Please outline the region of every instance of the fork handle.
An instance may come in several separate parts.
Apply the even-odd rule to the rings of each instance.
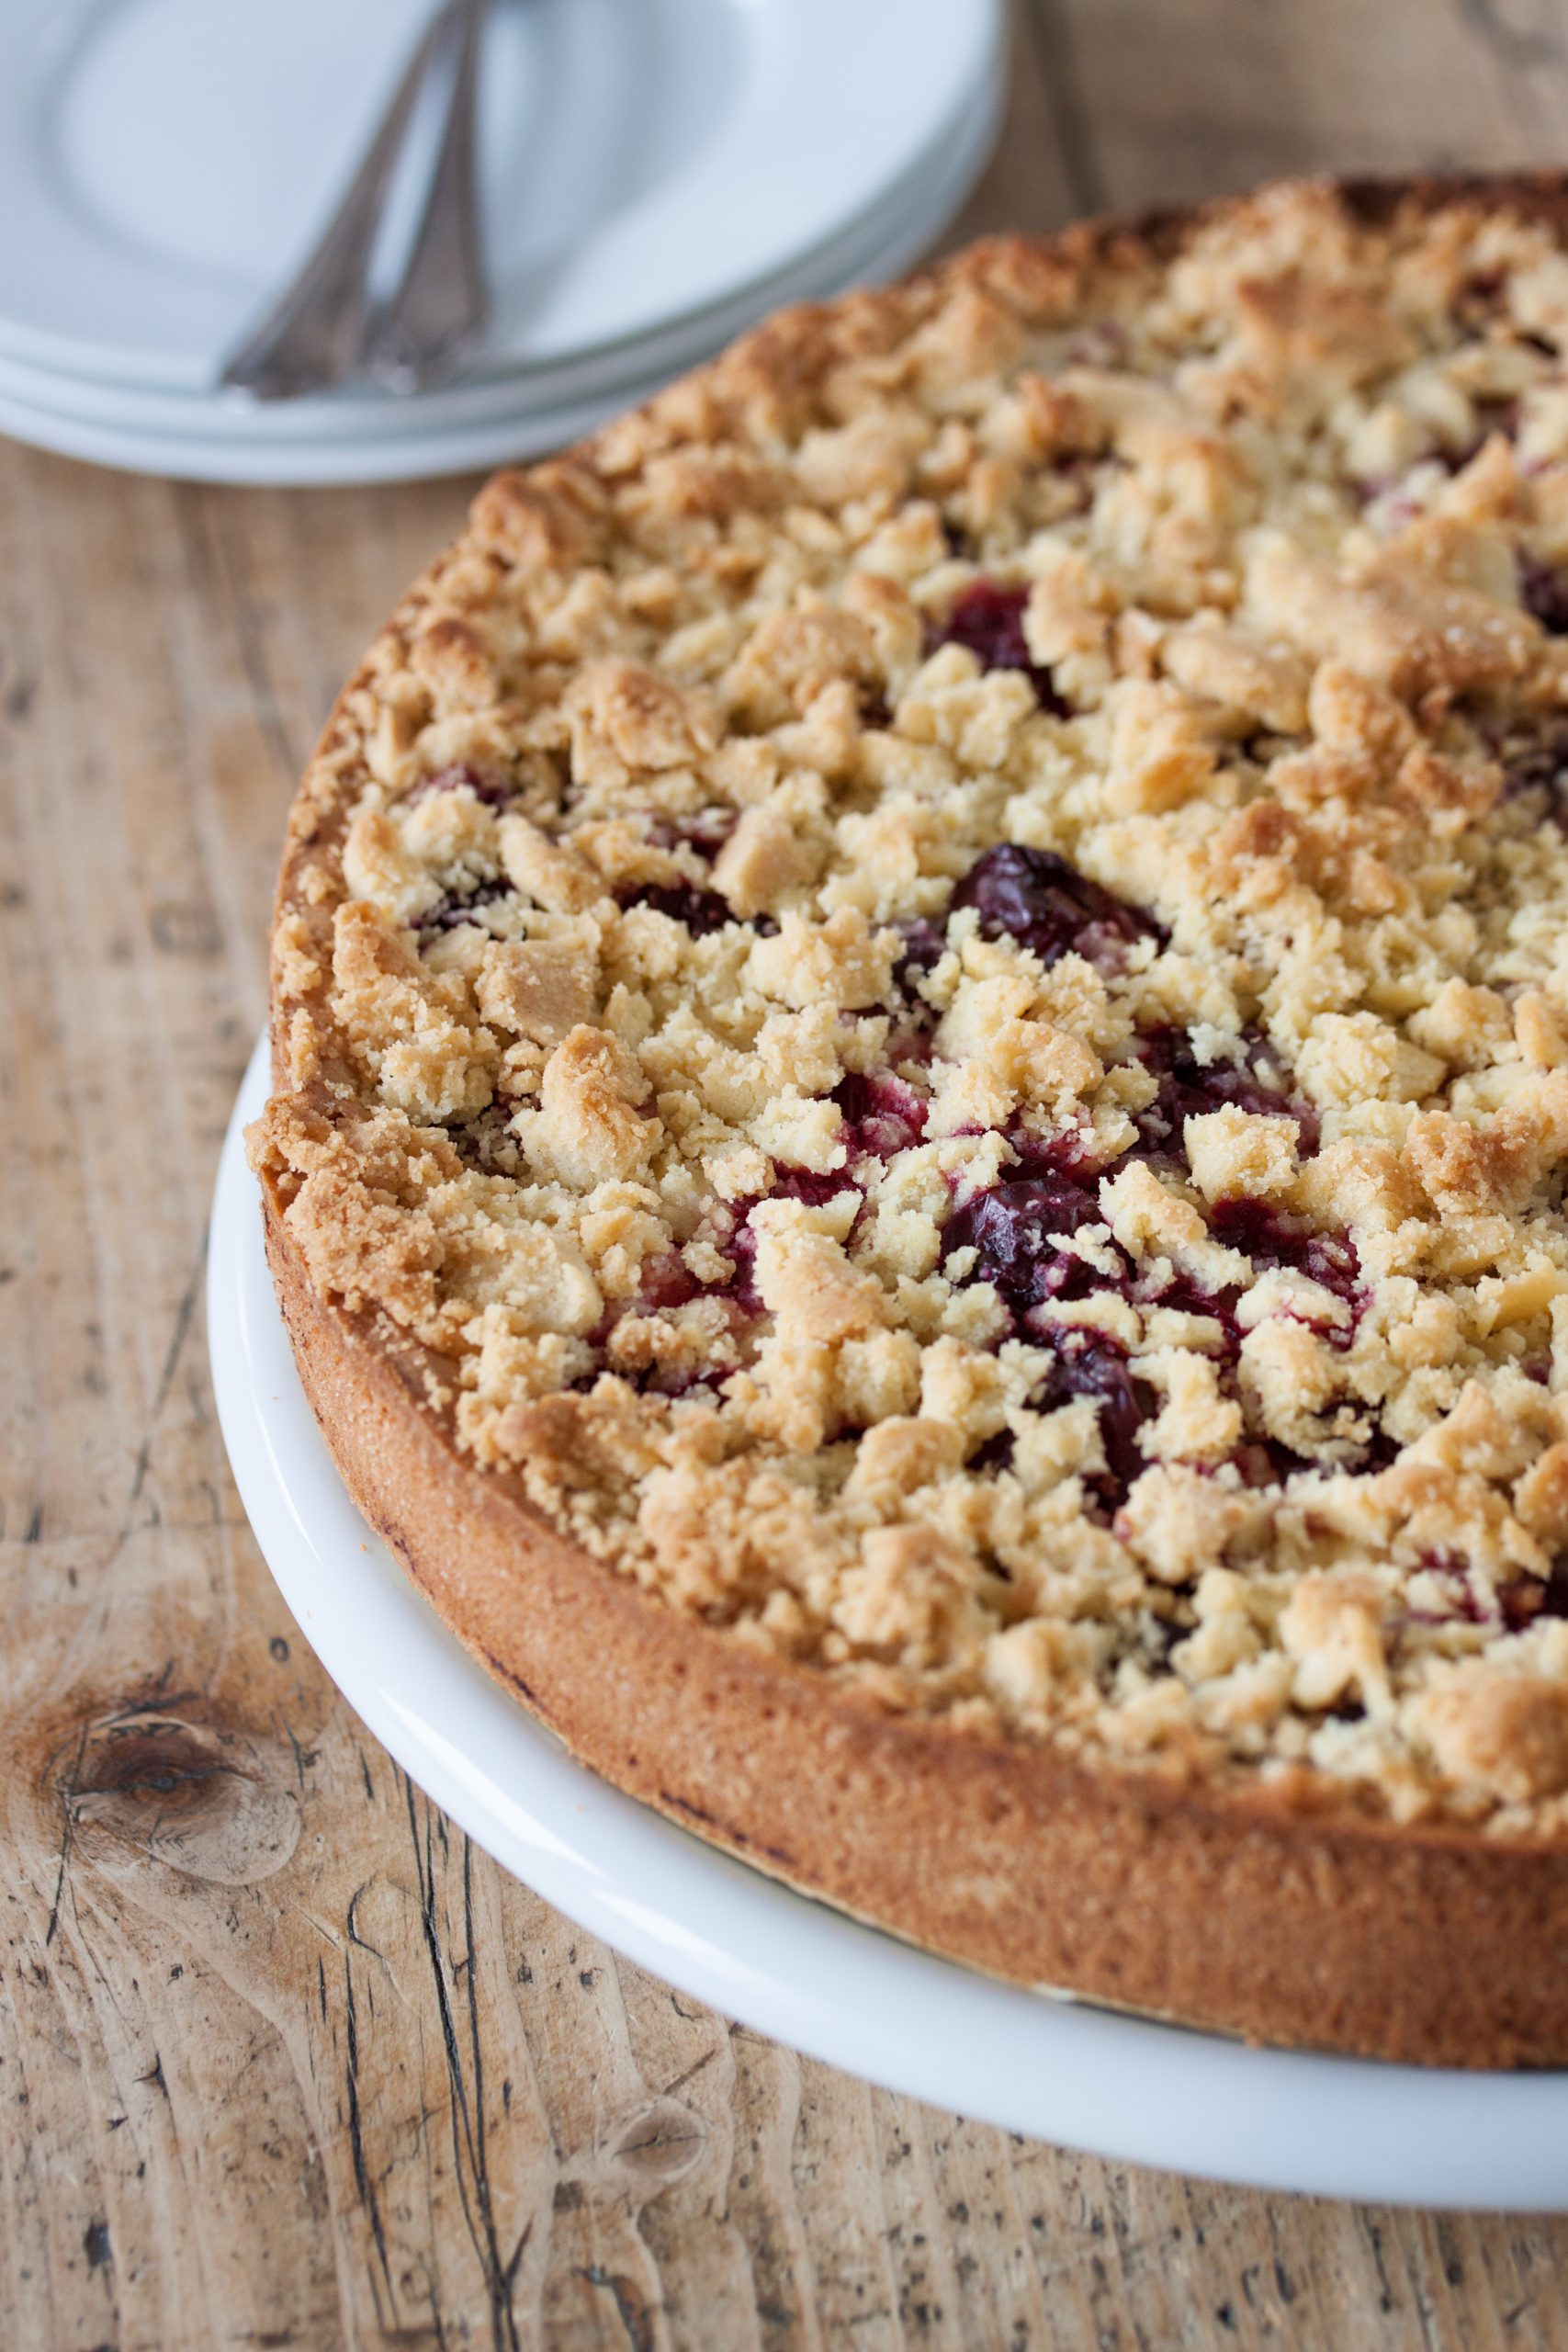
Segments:
[[[467,0],[446,0],[427,24],[373,139],[332,220],[296,277],[236,346],[221,370],[220,385],[264,401],[284,400],[327,389],[358,370],[370,316],[369,274],[374,248],[392,176],[424,84],[459,28]]]
[[[457,37],[459,44],[444,130],[423,214],[400,285],[373,324],[367,354],[372,373],[400,393],[418,390],[450,375],[477,346],[488,319],[490,301],[483,260],[477,172],[477,96],[488,0],[457,0],[462,20]]]

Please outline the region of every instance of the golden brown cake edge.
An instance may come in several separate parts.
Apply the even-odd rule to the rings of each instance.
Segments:
[[[1484,2067],[1568,2064],[1568,1983],[1558,1990],[1549,1960],[1568,1929],[1568,1847],[1485,1838],[1443,1823],[1403,1827],[1357,1814],[1333,1792],[1243,1791],[1073,1765],[1035,1747],[990,1742],[880,1711],[808,1671],[761,1657],[667,1609],[561,1536],[499,1474],[473,1468],[365,1323],[318,1296],[269,1197],[265,1212],[268,1256],[308,1396],[355,1501],[468,1648],[579,1757],[617,1785],[791,1885],[996,1975],[1265,2041],[1433,2064]],[[1560,173],[1341,185],[1363,216],[1463,198],[1562,220],[1568,187]],[[340,816],[321,773],[344,745],[344,707],[358,675],[341,695],[291,817],[277,909],[288,907],[299,861]],[[991,240],[985,266],[1010,252],[1036,260],[1069,243],[1107,252],[1122,239],[1158,248],[1215,207],[1080,224],[1057,241]],[[286,1088],[282,1040],[274,1035],[275,1083]],[[974,265],[963,254],[934,274],[948,277]],[[419,585],[400,604],[400,617],[418,608]]]
[[[268,1258],[307,1394],[354,1501],[467,1648],[579,1758],[617,1786],[794,1887],[987,1973],[1269,2042],[1351,2052],[1409,2063],[1483,2068],[1568,2062],[1568,1976],[1542,1962],[1568,1940],[1568,1853],[1298,1808],[1249,1792],[1190,1788],[1064,1763],[1043,1749],[990,1743],[873,1709],[802,1668],[769,1660],[669,1610],[565,1540],[500,1476],[469,1466],[374,1338],[317,1296],[271,1199],[265,1207]]]

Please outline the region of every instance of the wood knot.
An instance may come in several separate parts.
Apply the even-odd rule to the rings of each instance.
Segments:
[[[602,2158],[646,2195],[654,2195],[689,2172],[699,2160],[709,2136],[707,2125],[696,2112],[676,2098],[661,2097],[613,2121],[600,2140]]]
[[[274,1873],[288,1860],[298,1842],[300,1826],[299,1800],[260,1746],[247,1737],[168,1712],[134,1708],[96,1719],[55,1756],[51,1775],[66,1812],[72,1840],[88,1858],[107,1861],[129,1849],[194,1877],[229,1885],[247,1884]]]

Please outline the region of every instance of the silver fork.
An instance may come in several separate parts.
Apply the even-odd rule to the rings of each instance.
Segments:
[[[372,367],[400,391],[431,383],[470,353],[483,329],[489,308],[481,257],[474,132],[479,63],[487,0],[446,0],[427,26],[340,206],[297,277],[237,346],[221,370],[220,384],[264,401],[288,400],[331,388]],[[400,284],[381,312],[373,306],[370,277],[376,244],[397,167],[426,85],[450,64],[437,154],[423,214]]]
[[[446,118],[423,215],[397,291],[373,322],[365,354],[371,373],[400,393],[421,390],[452,373],[479,345],[491,307],[480,238],[476,149],[478,82],[488,0],[462,0],[457,51]]]

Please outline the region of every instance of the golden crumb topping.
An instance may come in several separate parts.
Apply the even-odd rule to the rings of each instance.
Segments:
[[[300,794],[274,944],[277,1095],[252,1139],[315,1283],[407,1351],[474,1463],[513,1475],[560,1528],[668,1602],[898,1708],[1130,1764],[1337,1791],[1407,1819],[1439,1811],[1506,1830],[1568,1824],[1568,261],[1548,205],[1464,193],[1393,208],[1296,185],[1213,209],[1177,230],[987,245],[906,287],[783,316],[580,451],[484,489],[468,528],[373,648]]]

